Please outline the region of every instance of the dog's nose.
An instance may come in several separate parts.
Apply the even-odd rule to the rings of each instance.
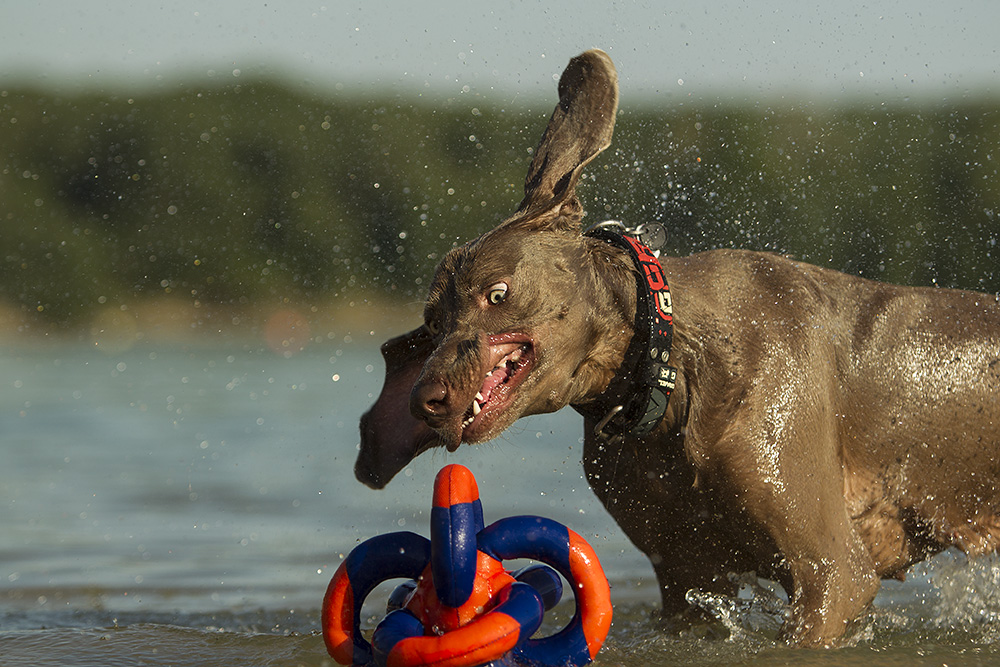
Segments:
[[[427,421],[446,416],[448,409],[447,400],[449,391],[443,382],[429,382],[416,385],[413,389],[410,399],[410,411],[414,417]]]

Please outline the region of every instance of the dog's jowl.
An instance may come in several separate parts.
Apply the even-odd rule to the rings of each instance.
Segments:
[[[481,442],[494,438],[521,416],[574,407],[585,419],[584,467],[592,488],[625,532],[653,563],[667,616],[683,612],[688,589],[728,591],[726,573],[752,571],[781,583],[791,596],[791,611],[781,636],[798,645],[834,645],[873,601],[881,578],[901,576],[910,565],[952,545],[974,556],[995,550],[1000,536],[998,476],[1000,435],[1000,306],[993,295],[932,288],[909,288],[874,282],[765,253],[719,250],[682,258],[659,258],[664,286],[653,286],[635,248],[644,248],[642,235],[606,227],[585,234],[575,187],[585,166],[610,144],[617,108],[617,75],[608,55],[595,49],[572,59],[559,81],[559,100],[526,175],[524,198],[514,214],[494,229],[448,253],[436,270],[420,327],[383,345],[387,373],[382,393],[361,422],[361,447],[355,474],[369,486],[382,487],[411,459],[428,448]]]

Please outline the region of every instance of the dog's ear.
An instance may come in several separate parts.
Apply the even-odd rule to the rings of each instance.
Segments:
[[[525,180],[525,196],[511,222],[553,218],[545,213],[556,212],[568,205],[575,216],[554,216],[578,224],[583,211],[575,197],[575,187],[584,167],[610,145],[618,103],[618,76],[610,57],[600,49],[592,49],[570,60],[559,81],[559,100],[535,153]]]
[[[419,453],[437,441],[438,435],[422,421],[412,416],[409,409],[411,391],[427,359],[434,349],[434,342],[426,327],[421,327],[383,343],[381,350],[386,366],[386,373],[382,391],[372,408],[362,416],[360,424],[361,444],[355,467],[355,474],[358,480],[373,488],[383,488],[391,478]]]

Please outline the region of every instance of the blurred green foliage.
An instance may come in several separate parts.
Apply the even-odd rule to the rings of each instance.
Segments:
[[[129,96],[97,93],[68,95],[28,89],[0,89],[0,299],[51,325],[72,326],[86,320],[100,303],[125,303],[164,293],[217,304],[316,303],[354,295],[420,300],[433,267],[444,252],[495,225],[520,202],[523,175],[552,106],[510,109],[482,98],[462,97],[442,102],[400,96],[363,100],[261,82],[210,87],[180,87]],[[714,247],[744,247],[792,254],[812,262],[887,281],[1000,291],[996,244],[1000,233],[1000,107],[995,100],[962,101],[940,106],[903,105],[681,104],[634,108],[624,101],[613,148],[592,164],[579,191],[592,221],[611,217],[634,223],[660,219],[671,233],[668,252],[683,254]]]

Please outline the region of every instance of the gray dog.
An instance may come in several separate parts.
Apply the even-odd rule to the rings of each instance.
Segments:
[[[610,144],[617,107],[617,74],[607,54],[593,49],[571,60],[559,83],[559,101],[530,166],[517,212],[493,230],[448,253],[435,272],[421,327],[385,343],[386,378],[382,393],[363,419],[356,477],[371,487],[382,487],[413,457],[433,446],[456,447],[493,439],[520,417],[574,406],[585,418],[584,469],[594,491],[633,542],[650,558],[658,578],[665,614],[681,613],[688,589],[728,591],[727,572],[753,571],[781,583],[790,594],[791,610],[781,637],[797,645],[833,645],[871,603],[883,577],[902,577],[908,566],[952,545],[972,555],[995,551],[1000,535],[997,450],[1000,443],[1000,305],[992,295],[943,289],[899,287],[853,277],[770,254],[724,250],[652,261],[639,234],[581,233],[583,211],[574,190],[583,168]]]

